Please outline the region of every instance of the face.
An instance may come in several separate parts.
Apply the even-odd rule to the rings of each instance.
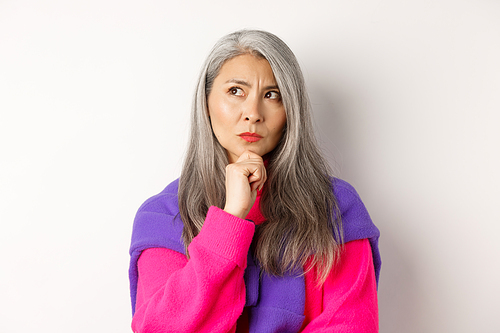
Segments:
[[[285,111],[277,85],[271,68],[267,60],[254,57],[253,55],[245,54],[228,60],[221,68],[219,74],[215,79],[210,93],[208,97],[208,110],[213,131],[219,142],[226,150],[230,164],[234,163],[245,150],[249,150],[261,156],[265,155],[274,149],[281,138],[286,121]]]

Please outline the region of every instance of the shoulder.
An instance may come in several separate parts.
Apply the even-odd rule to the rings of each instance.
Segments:
[[[354,187],[345,181],[337,178],[333,178],[332,183],[334,195],[336,199],[341,216],[342,225],[344,230],[344,241],[346,242],[358,239],[376,237],[378,237],[379,232],[373,223],[366,207]]]
[[[146,248],[155,247],[163,247],[171,249],[184,254],[184,247],[182,241],[182,236],[183,224],[180,216],[178,204],[178,178],[171,183],[161,192],[145,201],[140,207],[135,217],[134,222],[132,236],[131,252],[136,251],[141,251]]]
[[[170,215],[175,215],[179,213],[178,202],[178,191],[179,179],[177,179],[172,182],[162,191],[146,200],[139,208],[138,213],[145,212],[153,212],[165,214]]]
[[[378,247],[378,243],[380,232],[373,222],[368,211],[354,187],[345,181],[337,178],[333,178],[332,183],[334,193],[341,216],[342,232],[344,237],[343,242],[347,243],[355,240],[368,239],[371,247],[376,280],[378,284],[381,265],[381,259]]]
[[[178,189],[178,179],[171,183],[161,192],[145,201],[140,207],[135,217],[132,231],[131,244],[129,252],[131,257],[129,271],[132,305],[132,307],[135,311],[136,294],[138,279],[138,273],[137,264],[142,251],[151,248],[166,248],[184,254],[184,248],[182,240],[182,234],[183,224],[180,218],[177,195]]]
[[[334,195],[342,215],[349,214],[365,212],[366,210],[365,206],[362,201],[361,198],[353,186],[344,180],[337,178],[333,178],[332,183]]]
[[[341,199],[349,201],[361,201],[359,194],[357,192],[353,186],[346,181],[339,178],[332,178],[332,183],[334,191],[335,197],[336,195],[337,200]]]

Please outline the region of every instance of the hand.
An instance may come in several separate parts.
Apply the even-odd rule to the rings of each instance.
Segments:
[[[226,165],[226,201],[224,211],[238,217],[244,219],[247,215],[256,200],[257,190],[261,190],[267,178],[266,170],[262,158],[258,155],[250,151],[245,151],[238,159],[235,163]]]

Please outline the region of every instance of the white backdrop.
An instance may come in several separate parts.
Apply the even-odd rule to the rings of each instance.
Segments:
[[[298,57],[306,77],[321,145],[339,176],[355,185],[382,234],[380,241],[383,262],[379,292],[381,332],[500,332],[498,300],[500,293],[500,213],[495,206],[500,200],[500,61],[500,2],[493,0],[397,0],[232,2],[228,1],[149,1],[87,0],[69,1],[1,0],[0,5],[0,233],[0,332],[130,332],[131,312],[128,291],[128,248],[134,214],[142,202],[178,177],[187,137],[190,105],[198,70],[212,45],[220,36],[241,28],[259,28],[273,32],[286,41]]]

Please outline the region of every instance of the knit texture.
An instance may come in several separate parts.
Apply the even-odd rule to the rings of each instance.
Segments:
[[[210,274],[206,281],[215,281],[213,277],[220,273],[221,279],[227,274],[244,274],[244,284],[238,287],[243,290],[244,304],[250,307],[250,332],[298,332],[304,319],[305,297],[305,283],[303,274],[289,274],[279,278],[263,273],[260,280],[258,266],[248,250],[253,236],[254,228],[253,223],[239,219],[213,206],[209,211],[205,224],[199,234],[190,245],[191,261],[195,267],[194,254],[199,253],[199,263],[205,260],[220,261],[220,272],[206,272],[192,271],[191,274]],[[135,220],[132,241],[130,274],[132,306],[135,311],[137,280],[137,261],[143,249],[162,247],[184,254],[184,248],[181,237],[182,227],[178,211],[177,196],[178,181],[175,181],[158,195],[148,200],[140,208]],[[343,181],[334,179],[335,194],[341,210],[344,229],[344,240],[348,242],[357,239],[369,238],[371,245],[375,275],[378,281],[380,266],[380,258],[377,245],[379,235],[358,195],[350,185]],[[185,331],[197,331],[191,322],[190,328],[184,327]],[[214,222],[221,219],[230,222],[222,224]],[[208,300],[214,301],[210,295],[203,295]],[[206,316],[205,323],[214,316]],[[214,328],[224,324],[214,323]],[[231,329],[231,320],[226,328]],[[190,266],[182,271],[188,272]],[[199,313],[208,313],[198,309]],[[235,313],[236,318],[242,313]],[[184,308],[178,304],[176,308]],[[191,308],[186,304],[185,309]],[[230,302],[238,302],[234,299]]]

